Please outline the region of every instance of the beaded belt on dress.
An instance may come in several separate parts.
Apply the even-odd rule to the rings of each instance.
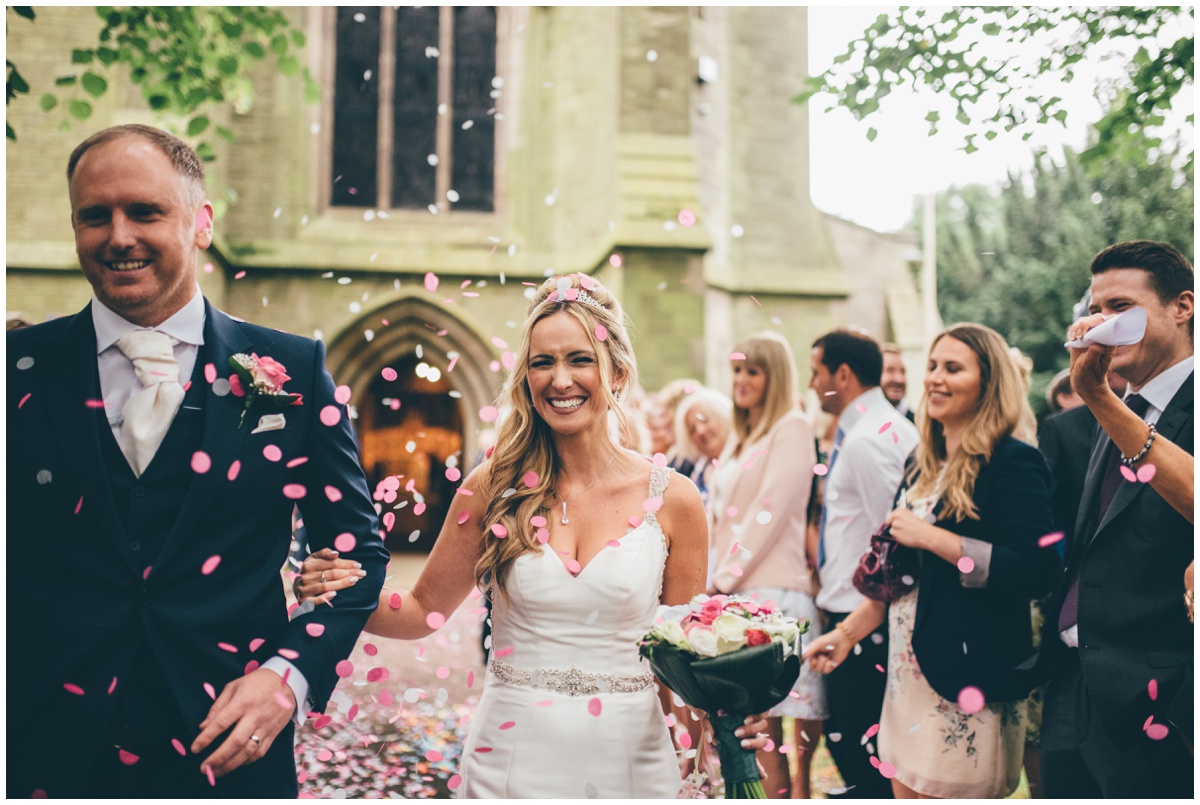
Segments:
[[[586,672],[574,667],[567,670],[555,669],[541,669],[530,671],[516,668],[496,659],[491,659],[488,669],[501,680],[507,683],[543,689],[572,696],[582,696],[605,692],[616,692],[627,693],[636,692],[651,686],[656,678],[649,672],[638,675],[622,675]]]

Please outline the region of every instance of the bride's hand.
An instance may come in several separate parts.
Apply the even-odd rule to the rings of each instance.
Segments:
[[[310,555],[304,560],[300,572],[293,581],[293,591],[298,603],[303,603],[307,600],[312,600],[318,604],[330,604],[337,591],[353,586],[358,580],[366,575],[358,562],[346,559],[340,559],[337,551],[329,548],[324,548]]]

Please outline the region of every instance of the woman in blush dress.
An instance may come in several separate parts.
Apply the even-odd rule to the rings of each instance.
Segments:
[[[1057,579],[1058,559],[1054,549],[1039,547],[1039,538],[1053,530],[1049,469],[1040,452],[1012,435],[1028,417],[1024,387],[1002,336],[980,324],[957,324],[940,334],[930,350],[924,399],[915,419],[922,439],[909,459],[895,508],[886,521],[896,542],[918,551],[920,566],[917,587],[888,605],[867,599],[834,630],[814,639],[804,657],[816,668],[826,673],[847,657],[858,638],[873,631],[887,618],[889,641],[888,677],[879,732],[880,772],[891,777],[896,798],[1001,798],[1013,793],[1019,781],[1026,724],[1025,699],[1032,687],[1015,668],[1033,653],[1029,602],[1048,593]]]
[[[811,634],[819,630],[819,614],[814,601],[813,574],[806,559],[808,505],[816,459],[815,444],[809,424],[797,406],[794,357],[788,343],[777,333],[765,332],[748,337],[737,346],[732,356],[733,433],[711,478],[709,513],[711,553],[710,592],[735,593],[775,602],[786,615],[812,622]],[[810,797],[809,776],[812,755],[827,713],[822,676],[806,666],[788,698],[770,712],[768,720],[771,751],[761,751],[758,759],[768,774],[764,787],[769,797]],[[783,741],[782,720],[784,716],[796,719],[796,737],[799,771],[794,788],[790,777],[787,756],[779,751]]]
[[[531,302],[514,368],[500,396],[509,410],[490,457],[469,474],[456,495],[432,553],[412,591],[400,591],[400,607],[391,606],[393,592],[385,588],[365,630],[384,637],[420,639],[445,622],[476,584],[493,603],[493,648],[486,683],[463,750],[459,796],[474,798],[675,798],[682,779],[652,674],[637,650],[660,604],[681,605],[703,590],[706,529],[700,496],[689,481],[618,445],[608,427],[610,414],[623,419],[617,400],[636,383],[636,366],[622,309],[608,290],[585,274],[544,281]],[[300,596],[328,602],[328,593],[352,584],[354,568],[326,553],[306,559],[298,585]]]

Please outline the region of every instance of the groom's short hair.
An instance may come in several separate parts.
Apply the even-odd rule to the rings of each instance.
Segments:
[[[68,183],[72,180],[78,161],[91,147],[127,136],[137,137],[150,143],[170,160],[176,172],[184,182],[189,201],[196,205],[202,203],[206,196],[205,176],[202,163],[195,151],[186,143],[168,132],[151,126],[140,124],[125,124],[104,129],[93,134],[76,146],[69,158],[66,172]]]

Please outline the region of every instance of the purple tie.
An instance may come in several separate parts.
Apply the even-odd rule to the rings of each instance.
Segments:
[[[1103,519],[1122,481],[1120,472],[1121,454],[1115,444],[1110,442],[1107,453],[1106,468],[1102,483],[1099,506],[1098,522]],[[1078,622],[1079,577],[1076,569],[1060,611],[1058,622],[1059,632],[1064,631]],[[1125,399],[1125,403],[1138,416],[1144,418],[1150,403],[1140,395],[1134,394]]]

